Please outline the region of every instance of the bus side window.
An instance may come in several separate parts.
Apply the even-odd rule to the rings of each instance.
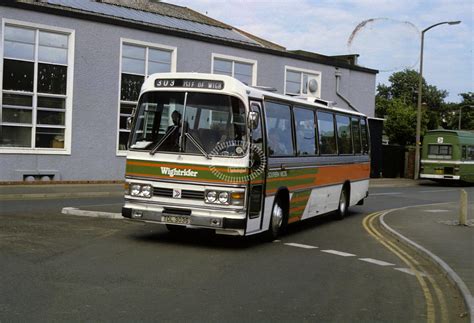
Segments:
[[[362,153],[365,154],[369,154],[369,150],[368,133],[367,125],[366,120],[365,118],[362,118],[360,124],[361,122],[361,129],[362,147]]]
[[[338,144],[339,154],[353,154],[353,150],[352,143],[351,134],[350,117],[341,115],[336,115],[337,132],[337,136]]]
[[[322,155],[330,155],[337,154],[336,134],[334,122],[334,115],[331,113],[319,111],[317,113],[319,135],[320,147],[320,151]]]
[[[361,136],[360,126],[360,122],[359,118],[353,118],[355,117],[351,118],[352,132],[353,136],[354,150],[355,154],[359,154],[360,155],[362,151]]]
[[[295,107],[293,110],[294,114],[295,130],[296,135],[297,155],[300,156],[308,156],[316,154],[315,128],[314,121],[314,111],[307,109]]]
[[[466,149],[466,160],[471,161],[473,161],[474,159],[474,146],[467,146]]]
[[[265,102],[266,116],[267,132],[269,155],[272,156],[294,156],[294,152],[292,136],[292,126],[290,106],[272,102]]]

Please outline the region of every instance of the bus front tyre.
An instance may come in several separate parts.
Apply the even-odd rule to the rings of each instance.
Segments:
[[[283,229],[285,220],[284,211],[279,200],[275,200],[272,210],[269,229],[266,233],[266,240],[268,241],[272,241],[276,239],[281,233]]]
[[[336,212],[335,217],[337,220],[341,220],[347,215],[348,205],[348,192],[346,188],[347,187],[344,187],[341,192],[341,195],[340,195],[338,208]]]

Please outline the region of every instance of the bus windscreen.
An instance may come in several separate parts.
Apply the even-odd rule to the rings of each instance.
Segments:
[[[142,95],[139,102],[131,137],[130,150],[149,150],[155,152],[178,152],[196,154],[204,153],[210,155],[238,156],[245,154],[245,149],[236,149],[235,142],[246,142],[247,132],[245,124],[245,107],[239,99],[227,95],[217,94],[186,92],[147,92]],[[225,149],[226,145],[234,147],[231,149]],[[224,147],[224,149],[215,149],[219,147]]]

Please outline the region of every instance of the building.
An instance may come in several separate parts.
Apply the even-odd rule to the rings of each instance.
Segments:
[[[143,0],[28,0],[10,1],[0,2],[0,16],[2,23],[0,30],[0,182],[31,180],[118,180],[123,178],[127,139],[126,120],[136,103],[141,84],[148,75],[155,72],[188,72],[219,73],[231,75],[248,84],[272,87],[281,93],[295,95],[303,93],[308,79],[315,78],[319,84],[317,95],[326,100],[334,101],[340,107],[353,107],[370,116],[374,115],[375,78],[377,71],[356,65],[357,55],[331,57],[303,51],[288,51],[283,47],[242,31],[186,8],[170,4]]]

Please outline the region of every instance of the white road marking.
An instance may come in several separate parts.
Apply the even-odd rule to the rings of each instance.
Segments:
[[[283,243],[286,245],[296,247],[307,249],[316,249],[319,247],[308,245],[296,243]]]
[[[440,192],[445,192],[458,191],[455,189],[445,189],[443,190],[429,190],[419,191],[419,193],[425,193]]]
[[[281,242],[281,240],[274,240],[271,242],[276,243]]]
[[[388,192],[384,193],[373,193],[369,194],[369,198],[371,196],[376,196],[391,195],[399,195],[403,193],[401,192]]]
[[[406,273],[411,275],[416,276],[415,272],[411,269],[407,268],[394,268],[395,270]],[[426,274],[422,272],[420,272],[418,273],[422,276],[426,276]]]
[[[370,258],[359,258],[359,260],[374,264],[382,266],[394,266],[394,264],[379,260]]]
[[[424,212],[434,213],[438,213],[449,212],[449,210],[438,209],[435,209],[431,210],[424,210]]]
[[[346,257],[350,257],[355,256],[357,255],[352,254],[339,251],[335,250],[320,250],[323,252],[327,253],[341,256]]]

